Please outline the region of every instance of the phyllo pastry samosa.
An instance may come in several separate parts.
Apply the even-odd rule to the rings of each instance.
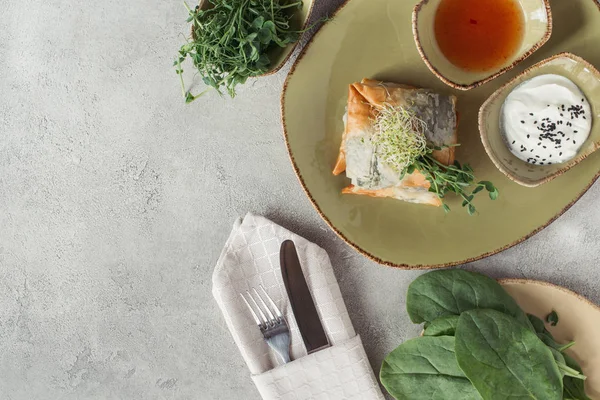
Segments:
[[[443,166],[449,166],[454,163],[458,121],[456,109],[456,97],[436,93],[432,91],[399,84],[364,79],[359,83],[350,84],[349,91],[345,127],[339,154],[333,173],[337,175],[345,171],[352,184],[344,189],[343,193],[361,194],[376,197],[390,197],[410,202],[441,206],[442,201],[438,193],[429,190],[433,182],[418,167],[415,160],[427,153],[432,163],[436,162]]]

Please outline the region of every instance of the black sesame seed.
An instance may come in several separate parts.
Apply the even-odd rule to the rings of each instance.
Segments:
[[[529,113],[530,117],[531,116],[535,115],[533,113]]]
[[[541,146],[545,149],[548,147],[545,146]]]
[[[536,155],[536,158],[540,158],[540,156],[538,155]]]
[[[578,133],[578,131],[576,130],[572,131],[575,133]]]
[[[526,122],[522,120],[521,119],[521,123],[524,124]]]
[[[559,156],[562,156],[563,153],[561,152],[560,151]]]
[[[515,144],[515,140],[513,140],[512,144]]]
[[[530,136],[531,135],[527,134],[527,138],[530,138]]]

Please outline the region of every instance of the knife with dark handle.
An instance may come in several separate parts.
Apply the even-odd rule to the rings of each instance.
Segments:
[[[308,354],[309,354],[330,346],[328,339],[321,322],[315,305],[302,271],[301,266],[294,243],[289,240],[287,240],[282,243],[280,251],[280,261],[282,276],[293,312]]]

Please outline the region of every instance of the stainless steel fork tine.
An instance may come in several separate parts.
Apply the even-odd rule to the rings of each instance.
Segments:
[[[283,316],[281,312],[272,299],[268,294],[262,285],[263,284],[259,285],[259,286],[263,294],[264,294],[272,308],[273,308],[278,318],[283,318]]]
[[[254,305],[258,311],[261,321],[265,321],[262,323],[265,325],[269,325],[269,321],[260,307],[250,292],[251,291],[246,291],[247,294]]]
[[[254,287],[253,290],[253,291],[256,296],[259,300],[263,308],[266,312],[271,322],[275,321],[276,319],[271,310],[267,305],[262,297]]]
[[[263,324],[245,297],[242,293],[239,293],[244,302],[247,306],[251,313],[254,318],[255,321],[258,326],[262,326]]]

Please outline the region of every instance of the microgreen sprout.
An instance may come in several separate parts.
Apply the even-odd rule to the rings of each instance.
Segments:
[[[399,172],[401,178],[416,171],[421,172],[430,184],[429,191],[434,193],[443,201],[446,194],[450,192],[454,193],[463,199],[462,206],[466,208],[469,215],[474,215],[476,211],[473,201],[476,194],[484,190],[488,192],[490,199],[495,200],[499,194],[497,188],[490,181],[481,181],[475,184],[476,180],[473,169],[467,164],[461,165],[457,160],[451,165],[446,165],[436,159],[434,153],[451,146],[446,145],[436,145],[427,142],[425,134],[428,125],[416,115],[415,111],[408,108],[396,106],[387,103],[378,108],[374,123],[375,132],[372,141],[376,148],[376,153],[381,160]],[[450,208],[447,204],[443,203],[444,212],[449,212]]]

